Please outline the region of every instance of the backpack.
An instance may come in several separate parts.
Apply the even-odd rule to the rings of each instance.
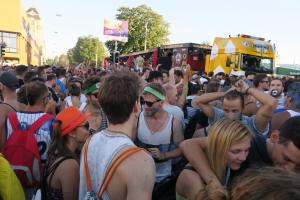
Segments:
[[[88,146],[91,139],[91,136],[86,142],[84,146],[83,152],[84,156],[83,158],[84,166],[84,173],[86,178],[86,182],[87,192],[84,198],[84,200],[98,200],[98,199],[102,200],[102,197],[110,181],[118,167],[126,158],[135,153],[143,150],[142,148],[134,147],[130,147],[127,149],[123,151],[118,155],[116,157],[110,164],[107,169],[105,173],[104,178],[101,184],[97,193],[96,192],[92,190],[90,173],[89,172],[89,168],[87,159],[88,153],[87,155],[88,150]]]
[[[36,139],[34,134],[43,124],[45,122],[53,117],[53,116],[49,114],[45,114],[38,119],[30,126],[26,130],[22,130],[16,112],[13,112],[9,114],[8,118],[10,121],[12,128],[12,133],[6,143],[4,147],[3,153],[5,157],[9,162],[11,166],[14,170],[21,183],[23,187],[32,187],[37,185],[41,181],[42,175],[42,171],[41,158]]]

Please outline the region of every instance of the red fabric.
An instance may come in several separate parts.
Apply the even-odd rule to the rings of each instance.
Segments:
[[[152,67],[155,71],[157,65],[158,59],[158,53],[157,49],[154,49],[152,57]]]
[[[132,54],[129,54],[129,56],[127,62],[127,66],[130,68],[132,68],[133,61],[133,57]]]
[[[188,58],[187,63],[190,64],[192,72],[193,71],[195,71],[204,70],[205,66],[205,64],[203,60],[201,61],[200,61],[198,56],[194,55],[188,55]]]

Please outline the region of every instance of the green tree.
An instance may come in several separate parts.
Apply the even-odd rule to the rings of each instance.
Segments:
[[[48,65],[52,65],[50,66],[55,65],[58,63],[58,56],[53,57],[55,58],[47,58],[44,64]]]
[[[147,49],[154,48],[169,42],[168,37],[169,33],[168,28],[169,30],[169,24],[164,20],[163,16],[158,14],[149,7],[145,5],[141,5],[137,7],[120,7],[115,17],[119,20],[128,20],[129,22],[128,38],[128,42],[124,43],[118,42],[118,50],[123,54],[129,53],[131,52],[140,51],[144,50],[145,40],[147,44]],[[115,50],[115,45],[114,41],[107,41],[106,44],[107,48],[111,51]]]
[[[99,39],[91,36],[86,36],[82,37],[79,37],[77,42],[74,48],[68,50],[67,57],[68,57],[71,64],[76,64],[83,63],[87,66],[95,66],[96,62],[96,58],[97,60],[97,65],[99,65],[103,60],[105,56],[105,49],[102,42],[99,41]]]
[[[70,64],[68,56],[65,54],[63,54],[59,56],[57,65],[64,67],[65,67],[69,66],[69,62]]]
[[[72,48],[67,51],[67,55],[69,60],[69,64],[71,65],[75,65],[79,64],[79,63],[75,61],[74,56],[74,48]]]

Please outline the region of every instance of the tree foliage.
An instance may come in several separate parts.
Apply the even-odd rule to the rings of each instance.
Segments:
[[[97,64],[100,65],[104,59],[105,55],[105,49],[102,42],[99,41],[99,39],[91,36],[86,36],[82,37],[79,37],[77,42],[75,46],[71,49],[68,50],[67,55],[68,58],[71,64],[75,65],[76,64],[83,63],[87,66],[95,66],[96,62],[96,58],[97,60]]]
[[[45,63],[46,65],[57,66],[65,67],[69,66],[70,63],[69,60],[68,56],[66,54],[62,54],[59,56],[55,56],[54,58],[50,58],[46,59]]]
[[[163,16],[158,14],[149,7],[145,5],[143,5],[136,7],[120,7],[115,17],[119,20],[129,20],[129,28],[128,33],[129,35],[128,42],[124,43],[118,42],[118,49],[122,54],[127,53],[144,50],[145,38],[147,41],[147,49],[157,47],[161,45],[165,44],[169,42],[168,37],[169,33],[168,28],[169,30],[169,24],[164,20]],[[106,45],[111,52],[115,49],[115,45],[114,41],[107,41]],[[147,38],[146,35],[146,25],[147,27]]]

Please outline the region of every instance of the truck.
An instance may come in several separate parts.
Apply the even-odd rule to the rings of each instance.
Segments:
[[[217,69],[229,74],[232,70],[239,71],[250,71],[260,73],[272,74],[274,69],[275,63],[274,64],[275,56],[275,45],[273,46],[270,41],[267,41],[263,38],[242,34],[240,34],[234,37],[229,36],[228,38],[216,37],[212,47],[210,56],[206,63],[205,70],[207,72],[214,71]]]
[[[168,70],[172,67],[179,67],[184,66],[188,64],[191,66],[191,70],[196,72],[205,70],[206,62],[210,55],[211,50],[211,46],[203,44],[189,43],[181,43],[175,44],[163,45],[159,47],[146,50],[147,51],[134,52],[127,55],[123,55],[119,56],[119,64],[126,66],[130,68],[135,67],[140,69],[146,66],[155,69],[161,69]]]

